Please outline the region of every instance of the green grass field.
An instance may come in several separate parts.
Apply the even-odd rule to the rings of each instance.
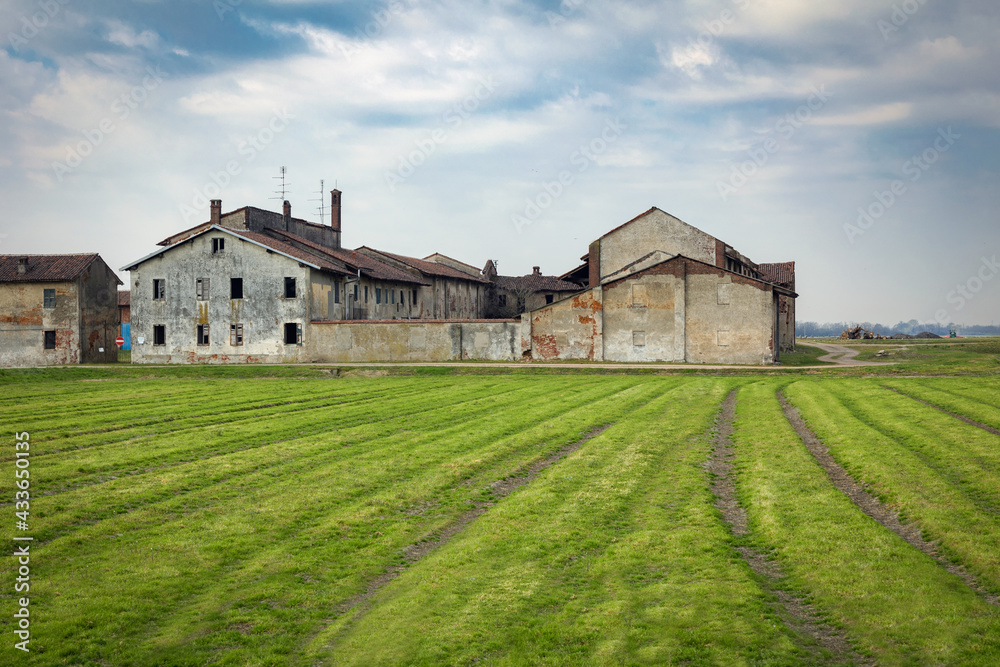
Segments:
[[[1000,558],[1000,436],[959,419],[954,414],[1000,429],[1000,385],[995,376],[915,378],[792,374],[713,376],[602,373],[595,370],[505,373],[431,370],[381,377],[337,377],[313,368],[122,368],[1,372],[3,538],[10,554],[30,535],[30,591],[16,592],[17,558],[0,560],[2,664],[50,665],[589,664],[999,664],[1000,656]],[[871,519],[833,484],[786,420],[777,396],[780,390],[844,470],[936,545],[938,561]],[[714,502],[710,461],[721,405],[735,391],[733,483],[750,532],[735,537]],[[789,595],[809,605],[819,623],[848,643],[851,653],[830,652],[788,617],[782,601]],[[30,513],[16,517],[15,433],[30,433]],[[19,597],[30,597],[30,654],[16,649]],[[756,573],[740,553],[745,547],[767,555],[781,573],[772,579]],[[947,570],[943,563],[961,565],[979,591]]]

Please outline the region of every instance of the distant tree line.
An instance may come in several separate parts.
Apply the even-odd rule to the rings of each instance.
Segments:
[[[943,325],[937,322],[920,323],[916,320],[911,320],[907,322],[900,322],[894,325],[886,325],[879,323],[850,321],[821,323],[796,321],[796,334],[800,337],[839,337],[845,329],[851,329],[859,325],[865,330],[886,336],[901,334],[914,335],[924,332],[928,332],[947,337],[953,328],[959,336],[972,336],[976,335],[989,336],[1000,336],[1000,326],[994,325],[959,325],[951,324]]]

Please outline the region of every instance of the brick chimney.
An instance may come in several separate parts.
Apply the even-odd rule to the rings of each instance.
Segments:
[[[211,214],[210,219],[212,225],[221,225],[221,199],[213,199],[210,203]]]
[[[533,275],[539,276],[541,275],[540,268],[539,266],[533,266]]]
[[[340,232],[341,230],[341,197],[342,193],[337,189],[331,190],[331,226],[335,231]]]
[[[287,232],[290,226],[291,212],[291,203],[286,199],[283,203],[283,216],[284,228]]]
[[[18,274],[23,274],[27,273],[29,257],[19,257],[18,260],[18,266],[17,268]]]

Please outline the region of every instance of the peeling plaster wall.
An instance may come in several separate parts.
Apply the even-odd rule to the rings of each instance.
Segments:
[[[775,315],[774,296],[771,287],[721,270],[712,270],[704,266],[705,272],[687,275],[687,361],[693,363],[748,364],[771,364],[774,360],[773,345],[775,330]]]
[[[521,325],[519,321],[480,321],[458,322],[441,321],[333,322],[313,322],[310,326],[308,346],[309,361],[324,363],[351,362],[434,362],[468,360],[514,361],[521,358]]]
[[[795,324],[795,307],[796,299],[783,295],[778,295],[780,353],[795,352],[795,333],[796,329]]]
[[[307,337],[312,305],[311,268],[301,265],[295,260],[226,234],[212,233],[178,245],[136,267],[130,277],[132,322],[132,363],[207,363],[252,362],[279,363],[305,360],[304,345],[284,344],[284,323],[295,323],[302,326],[304,344]],[[197,300],[195,281],[200,278],[209,278],[209,299]],[[230,278],[242,278],[244,299],[230,299]],[[153,279],[166,279],[165,300],[153,300]],[[230,324],[243,324],[243,345],[231,345]],[[197,345],[196,334],[197,324],[209,324],[209,345]],[[284,277],[296,278],[296,298],[284,298]],[[154,325],[165,325],[165,345],[153,345]],[[212,254],[212,238],[225,237],[225,252]]]
[[[651,252],[659,250],[674,255],[679,254],[715,266],[717,259],[717,243],[714,237],[658,209],[654,209],[600,239],[600,275],[602,279]]]
[[[683,319],[685,303],[685,279],[682,270],[679,275],[663,274],[651,272],[604,287],[604,358],[608,361],[631,362],[664,361],[683,362],[685,329]],[[676,315],[679,311],[682,318],[678,323]]]
[[[27,367],[79,363],[81,356],[79,303],[79,286],[74,282],[40,282],[36,283],[0,283],[0,367]],[[56,289],[56,308],[44,308],[44,289]],[[56,331],[56,350],[44,350],[44,331]]]
[[[603,360],[603,317],[603,288],[597,287],[523,315],[530,321],[530,349],[532,358],[540,360],[573,359]]]
[[[82,363],[99,363],[117,360],[117,347],[115,343],[118,333],[119,310],[117,304],[117,276],[101,261],[95,261],[79,278],[80,319],[79,326],[80,355]]]

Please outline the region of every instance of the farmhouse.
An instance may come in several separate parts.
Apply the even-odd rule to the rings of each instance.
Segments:
[[[354,250],[341,249],[341,191],[331,191],[332,225],[319,225],[292,217],[290,204],[285,201],[282,215],[248,206],[223,214],[220,200],[212,200],[209,221],[161,240],[161,249],[123,268],[131,272],[132,360],[139,363],[202,362],[306,362],[323,355],[322,348],[336,338],[336,345],[354,347],[353,341],[331,335],[329,325],[344,322],[373,322],[438,319],[473,319],[481,317],[489,281],[438,262],[413,258],[365,247]]]
[[[561,277],[585,283],[585,291],[529,312],[523,345],[526,353],[536,359],[577,359],[637,362],[655,361],[734,364],[769,364],[779,359],[781,350],[794,350],[794,263],[758,265],[720,240],[654,207],[592,242],[583,264]]]
[[[70,254],[66,255],[0,255],[0,366],[36,366],[113,361],[117,356],[118,315],[117,288],[121,282],[98,254]]]

